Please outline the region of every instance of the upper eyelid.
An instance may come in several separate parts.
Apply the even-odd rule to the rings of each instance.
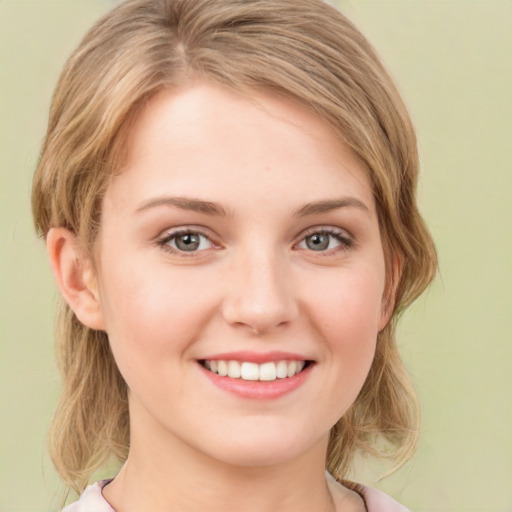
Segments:
[[[211,245],[208,249],[213,248],[218,248],[219,244],[212,239],[212,236],[209,235],[200,230],[196,229],[185,228],[185,229],[177,228],[173,230],[166,230],[160,235],[155,238],[154,242],[156,245],[169,250],[173,252],[185,254],[185,251],[181,251],[181,250],[170,246],[169,243],[177,237],[184,234],[191,233],[197,234],[202,237],[206,238]],[[195,251],[190,251],[189,256],[197,253],[202,252],[207,249]]]
[[[299,241],[306,237],[316,233],[324,233],[332,235],[339,235],[352,241],[354,240],[354,236],[346,229],[338,227],[332,226],[314,226],[303,231],[299,237]]]
[[[188,225],[164,229],[156,238],[156,240],[161,240],[167,238],[171,238],[178,235],[188,233],[196,233],[205,237],[211,240],[214,236],[209,229],[201,226],[195,226],[193,225],[189,226]]]

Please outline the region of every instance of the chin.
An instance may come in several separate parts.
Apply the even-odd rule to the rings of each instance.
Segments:
[[[302,432],[293,433],[289,429],[279,429],[275,427],[266,431],[262,428],[246,430],[245,435],[235,434],[214,443],[215,449],[208,450],[210,457],[221,461],[232,466],[252,468],[283,465],[316,450],[321,450],[323,458],[327,447],[328,435],[321,436],[306,435]]]

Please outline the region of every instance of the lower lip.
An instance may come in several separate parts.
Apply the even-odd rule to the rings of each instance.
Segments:
[[[199,364],[200,368],[205,375],[213,384],[222,389],[243,398],[255,400],[270,400],[277,399],[299,388],[306,380],[311,372],[313,363],[299,373],[292,377],[267,381],[248,381],[238,378],[223,377],[206,369]]]

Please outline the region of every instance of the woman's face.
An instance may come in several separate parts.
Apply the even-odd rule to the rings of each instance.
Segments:
[[[132,451],[141,443],[152,447],[155,454],[170,445],[234,465],[256,466],[282,463],[310,453],[324,458],[329,430],[353,403],[367,376],[374,354],[377,334],[388,319],[382,308],[385,279],[384,259],[372,189],[362,167],[326,124],[296,102],[268,92],[255,93],[251,101],[218,86],[201,83],[179,91],[165,91],[151,99],[134,125],[126,163],[111,183],[105,197],[98,249],[97,278],[103,326],[108,334],[116,361],[129,388]]]

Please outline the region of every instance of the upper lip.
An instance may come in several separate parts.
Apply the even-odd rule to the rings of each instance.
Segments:
[[[229,352],[213,354],[199,359],[203,361],[206,360],[210,361],[215,360],[251,362],[261,364],[268,362],[272,362],[284,360],[288,360],[307,361],[312,359],[296,353],[280,351],[271,351],[262,353],[250,351],[237,351],[235,352]]]

